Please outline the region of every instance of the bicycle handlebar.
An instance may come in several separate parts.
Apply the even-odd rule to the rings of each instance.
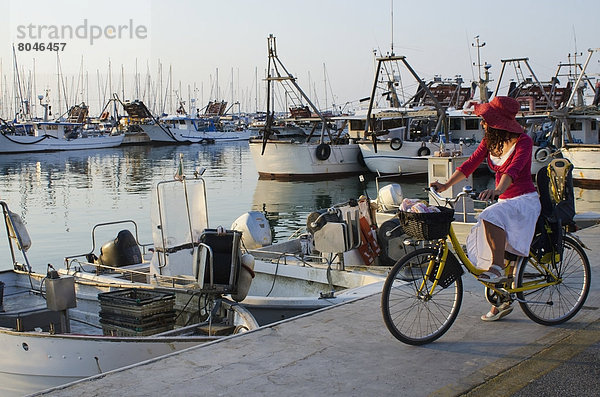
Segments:
[[[446,203],[455,204],[460,198],[465,196],[469,197],[476,202],[481,202],[490,205],[496,201],[497,197],[493,200],[490,199],[486,200],[478,200],[478,193],[470,186],[468,185],[462,188],[464,190],[454,197],[447,198],[442,196],[432,187],[423,188],[424,190],[429,191],[435,199]]]
[[[434,196],[437,200],[452,204],[454,204],[462,197],[467,196],[475,199],[476,193],[473,191],[472,187],[467,185],[463,189],[456,197],[451,198],[441,196],[434,187],[428,187],[424,189]]]

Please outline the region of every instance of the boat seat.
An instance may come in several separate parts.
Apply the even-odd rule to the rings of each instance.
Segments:
[[[201,235],[198,246],[194,248],[193,275],[200,285],[202,290],[220,293],[235,293],[237,277],[241,266],[241,251],[240,246],[241,236],[241,232],[232,230],[216,229],[205,229]]]
[[[136,239],[130,231],[126,229],[120,231],[115,239],[108,242],[103,245],[100,250],[100,255],[98,259],[99,264],[112,267],[120,267],[130,265],[138,264],[142,263],[142,255]]]

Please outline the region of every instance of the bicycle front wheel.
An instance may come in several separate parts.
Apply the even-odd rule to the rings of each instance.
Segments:
[[[560,324],[570,319],[581,309],[588,295],[590,284],[590,266],[589,261],[582,247],[572,238],[565,236],[563,240],[563,255],[557,263],[540,263],[534,258],[530,258],[521,267],[517,275],[517,287],[533,287],[537,284],[543,284],[555,281],[555,276],[559,280],[557,284],[542,286],[529,290],[518,292],[517,296],[521,308],[528,317],[539,324],[548,325]]]
[[[462,281],[460,277],[446,289],[438,285],[432,292],[432,282],[426,275],[430,262],[435,260],[439,250],[432,248],[423,248],[408,254],[396,262],[386,279],[382,293],[381,308],[385,325],[395,338],[405,343],[413,345],[420,345],[432,342],[442,336],[451,326],[458,314],[462,300],[463,288]]]

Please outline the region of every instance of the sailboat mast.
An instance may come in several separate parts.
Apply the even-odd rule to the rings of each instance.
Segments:
[[[325,98],[325,106],[324,110],[326,111],[328,107],[327,88],[327,76],[326,72],[325,63],[323,63],[324,84]]]
[[[35,58],[33,58],[33,94],[32,98],[36,98],[37,93],[36,76],[36,65]],[[38,102],[34,99],[33,99],[32,110],[33,117],[36,118],[37,116],[37,106],[36,102]]]
[[[391,0],[391,55],[394,56],[394,23],[393,10],[394,12],[393,0]]]
[[[124,91],[125,87],[124,76],[124,66],[122,63],[121,68],[121,85],[122,95],[122,99],[125,100],[125,96]]]
[[[172,64],[170,64],[169,67],[169,108],[168,113],[173,113],[173,92],[172,73]]]

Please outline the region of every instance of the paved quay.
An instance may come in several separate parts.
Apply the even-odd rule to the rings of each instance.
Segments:
[[[265,327],[257,330],[111,372],[37,394],[55,396],[150,396],[155,395],[188,396],[209,395],[220,396],[243,395],[313,396],[321,395],[366,396],[439,396],[468,395],[472,396],[589,395],[597,393],[599,384],[600,326],[600,224],[578,232],[582,240],[591,250],[587,251],[592,267],[591,291],[584,307],[573,320],[556,327],[538,325],[527,318],[517,306],[512,314],[497,322],[482,322],[479,317],[490,308],[483,296],[483,287],[469,275],[463,276],[465,291],[461,311],[452,328],[438,341],[422,347],[407,346],[393,338],[384,325],[380,311],[380,293],[352,302]]]

